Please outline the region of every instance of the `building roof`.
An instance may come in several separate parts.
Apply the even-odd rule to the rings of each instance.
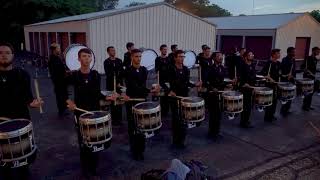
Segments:
[[[203,18],[210,22],[216,24],[218,29],[276,29],[287,24],[292,21],[299,17],[304,15],[306,13],[287,13],[283,14],[278,14],[256,15],[240,16],[218,17],[213,17]]]
[[[97,12],[90,13],[78,15],[65,17],[57,19],[41,22],[33,24],[27,25],[25,26],[33,26],[49,24],[61,23],[66,22],[75,21],[90,20],[111,16],[128,12],[130,12],[146,8],[148,8],[163,5],[165,5],[175,9],[184,13],[188,15],[210,24],[216,26],[215,24],[208,21],[185,11],[176,8],[176,7],[164,2],[160,2],[156,3],[153,3],[144,5],[129,7],[122,8],[110,10],[106,10]]]

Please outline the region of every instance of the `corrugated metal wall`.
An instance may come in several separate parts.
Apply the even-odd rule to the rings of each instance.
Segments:
[[[162,43],[170,46],[172,44],[178,44],[180,49],[191,49],[199,53],[202,44],[207,44],[214,49],[215,47],[215,43],[216,31],[214,26],[197,18],[190,16],[171,7],[165,5],[162,5],[120,14],[103,18],[96,19],[89,22],[89,31],[90,37],[88,40],[89,47],[92,48],[95,53],[96,59],[96,64],[95,68],[101,73],[104,73],[103,64],[104,59],[106,59],[106,46],[115,46],[119,58],[123,59],[123,55],[126,51],[125,44],[130,41],[134,42],[136,47],[152,48],[157,51]]]
[[[281,52],[282,57],[286,56],[286,49],[291,46],[295,47],[296,41],[296,37],[311,37],[310,47],[311,47],[309,52],[311,52],[311,48],[315,46],[320,46],[320,24],[316,22],[308,15],[305,15],[300,17],[295,21],[290,22],[289,24],[277,30],[276,41],[276,48],[278,48],[282,50],[282,54]]]

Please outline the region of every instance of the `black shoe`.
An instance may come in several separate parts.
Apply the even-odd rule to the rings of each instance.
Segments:
[[[309,110],[315,110],[315,108],[311,107],[309,107]]]
[[[303,107],[301,108],[305,111],[309,111],[310,109],[306,107]]]
[[[250,129],[255,127],[250,124],[240,124],[240,127],[246,129]]]
[[[223,136],[220,134],[216,134],[218,135],[215,135],[211,138],[215,141],[219,141],[223,139]]]

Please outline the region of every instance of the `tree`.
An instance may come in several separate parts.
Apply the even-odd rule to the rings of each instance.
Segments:
[[[312,10],[314,11],[310,12],[310,16],[311,14],[319,23],[320,21],[320,10]]]
[[[98,9],[100,10],[104,10],[115,9],[115,8],[118,4],[119,0],[96,0]]]
[[[198,16],[202,17],[229,16],[232,14],[228,11],[215,4],[210,4],[210,1],[208,0],[166,0],[164,1],[175,6],[180,9],[184,10]]]
[[[126,5],[126,7],[130,7],[137,6],[144,5],[147,3],[143,2],[132,2],[128,5]]]

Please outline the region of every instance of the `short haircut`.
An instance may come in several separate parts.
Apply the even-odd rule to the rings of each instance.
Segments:
[[[138,53],[142,53],[143,52],[139,49],[134,49],[131,51],[131,55]]]
[[[182,54],[186,53],[182,50],[178,50],[174,53],[174,57],[177,58],[179,54]]]
[[[275,53],[280,53],[281,50],[279,49],[272,49],[271,54],[272,55],[277,54]]]
[[[247,49],[245,48],[240,48],[240,51]]]
[[[313,47],[312,49],[312,53],[313,52],[317,50],[320,50],[319,47]]]
[[[208,46],[204,44],[204,45],[201,46],[202,50],[205,50],[206,46],[207,48]]]
[[[78,53],[78,54],[79,59],[82,53],[89,54],[90,54],[91,56],[92,52],[89,48],[84,48],[80,49]]]
[[[176,44],[172,45],[171,46],[171,50],[173,50],[177,48],[179,46]]]
[[[60,45],[56,43],[52,43],[50,46],[50,51],[52,52],[58,48],[59,46],[60,48]]]
[[[115,48],[113,46],[109,46],[108,48],[107,46],[107,52],[111,51],[109,50]]]
[[[217,55],[217,54],[221,53],[222,55],[222,52],[218,51],[214,51],[216,52],[213,52],[211,57],[215,59]]]
[[[162,50],[162,49],[167,47],[167,45],[166,44],[162,44],[160,47],[160,50]]]
[[[0,42],[0,46],[4,46],[9,48],[11,51],[13,55],[14,53],[14,49],[12,45],[10,43],[6,42]]]
[[[130,42],[129,41],[126,45],[127,50],[128,49],[134,46],[134,43]]]
[[[252,53],[252,51],[246,51],[243,55],[243,57],[247,57],[249,53]]]
[[[203,48],[203,50],[207,50],[210,49],[208,50],[212,49],[208,46],[207,46]]]
[[[287,53],[289,53],[293,51],[294,49],[295,51],[295,47],[288,47],[287,49]]]

